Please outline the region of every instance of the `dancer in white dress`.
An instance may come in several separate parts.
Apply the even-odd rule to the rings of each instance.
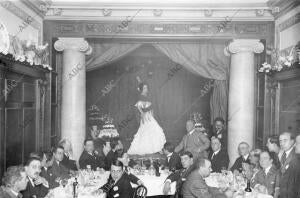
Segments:
[[[139,111],[141,116],[139,129],[135,135],[127,154],[139,154],[137,155],[152,154],[161,151],[166,140],[163,130],[159,125],[153,116],[153,111],[152,104],[148,97],[148,85],[143,83],[139,84],[140,97],[138,101],[135,105]]]

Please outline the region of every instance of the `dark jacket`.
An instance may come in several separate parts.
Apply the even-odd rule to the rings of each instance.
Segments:
[[[74,160],[70,160],[68,156],[64,154],[63,161],[62,159],[61,163],[70,170],[78,171],[77,170],[76,161]]]
[[[114,184],[114,182],[111,176],[109,177],[108,181],[105,185],[101,187],[102,190],[107,193],[107,198],[113,198],[117,197],[122,198],[132,198],[134,191],[130,183],[130,182],[135,183],[139,180],[138,178],[131,174],[126,174],[128,173],[124,172],[119,180]]]
[[[228,142],[227,137],[227,133],[226,129],[223,129],[219,131],[215,131],[213,135],[215,137],[219,139],[220,139],[221,144],[223,149],[226,150],[227,150],[227,140]]]
[[[286,170],[289,165],[289,164],[295,157],[295,149],[293,148],[287,157],[284,164],[283,165],[281,160],[280,158],[281,170],[282,175]]]
[[[110,170],[111,165],[114,160],[117,159],[118,155],[117,157],[117,153],[111,150],[110,150],[106,156],[105,159],[105,170],[108,170],[106,171]]]
[[[233,165],[230,169],[231,171],[238,170],[240,172],[242,172],[242,163],[246,163],[250,164],[250,158],[249,160],[250,155],[250,153],[245,161],[244,157],[243,159],[243,156],[238,157]]]
[[[177,197],[181,197],[181,192],[182,186],[189,174],[193,171],[194,167],[193,165],[187,169],[181,168],[183,169],[178,170],[173,173],[172,173],[168,176],[166,180],[170,180],[172,184],[172,182],[176,182],[176,191],[175,193]]]
[[[212,198],[218,195],[218,197],[222,197],[226,198],[226,196],[222,194],[215,188],[210,187],[206,184],[204,179],[202,177],[198,172],[199,171],[195,170],[188,176],[186,181],[184,183],[182,189],[182,194],[184,198]]]
[[[282,175],[280,179],[280,198],[299,198],[300,196],[300,155],[298,154],[296,155],[294,155],[294,156],[290,162],[286,170]]]
[[[166,160],[166,165],[169,169],[170,170],[173,172],[173,171],[178,170],[182,168],[181,159],[179,155],[177,155],[179,154],[175,152],[174,151],[170,157],[169,162],[167,158]]]
[[[42,184],[35,186],[34,187],[30,181],[28,181],[27,186],[25,190],[21,192],[23,196],[23,198],[33,198],[31,197],[36,196],[36,198],[41,198],[45,197],[48,193],[49,189],[43,185]]]
[[[212,172],[221,172],[222,168],[225,168],[226,171],[228,169],[229,161],[229,157],[227,151],[222,148],[212,159],[213,151],[209,154],[208,158],[211,162],[212,166]]]
[[[47,170],[43,167],[42,166],[40,176],[44,178],[48,181],[49,185],[49,187],[50,189],[56,187],[57,185],[58,184],[54,185],[55,181],[55,179],[56,179],[52,171],[52,167],[49,167]]]
[[[92,155],[85,151],[83,151],[81,155],[79,160],[79,164],[81,169],[86,169],[88,164],[89,165],[90,165],[92,169],[92,170],[96,170],[98,168],[96,167],[103,168],[104,168],[104,160],[99,157],[98,155],[94,154]]]
[[[59,164],[54,160],[52,167],[51,166],[51,171],[53,179],[51,180],[50,181],[49,187],[50,186],[52,188],[59,186],[60,185],[56,182],[54,181],[58,178],[65,179],[70,177],[69,174],[70,170],[62,164],[60,162]]]
[[[265,186],[267,189],[269,194],[273,196],[274,196],[275,190],[275,188],[279,188],[280,177],[280,173],[278,169],[273,165],[272,166],[267,174],[268,175],[266,175],[264,170],[262,169],[258,171],[254,178],[251,182],[251,186],[254,187],[258,184]]]

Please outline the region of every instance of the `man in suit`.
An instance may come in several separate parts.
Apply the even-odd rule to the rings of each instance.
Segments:
[[[124,198],[132,198],[134,191],[134,190],[129,182],[134,183],[140,185],[141,183],[139,179],[133,175],[131,174],[127,174],[124,170],[123,163],[116,159],[112,161],[110,172],[111,173],[107,183],[99,189],[98,193],[106,193],[107,197],[108,198],[117,198],[115,197]]]
[[[252,188],[253,187],[258,187],[262,186],[267,189],[268,194],[273,196],[274,198],[278,198],[279,192],[279,188],[280,174],[278,169],[275,164],[276,162],[276,157],[277,159],[276,153],[267,151],[264,151],[260,153],[260,165],[262,168],[257,173],[251,181]]]
[[[59,141],[58,145],[63,147],[64,149],[64,156],[62,162],[61,160],[61,164],[68,168],[69,169],[73,171],[77,171],[77,168],[76,161],[72,159],[72,152],[73,154],[72,149],[73,151],[71,142],[67,139],[63,139]]]
[[[211,139],[211,144],[212,152],[209,154],[208,159],[210,159],[212,166],[212,171],[215,172],[221,172],[221,170],[226,170],[228,169],[229,161],[229,157],[226,150],[223,149],[220,139],[213,136]]]
[[[66,179],[70,177],[69,175],[70,171],[67,167],[60,163],[63,159],[64,152],[64,148],[61,146],[57,146],[53,151],[54,160],[53,163],[52,168],[51,166],[52,174],[53,178],[55,178],[54,181],[52,179],[50,185],[51,187],[55,187],[59,186],[59,181],[62,179]]]
[[[172,173],[168,176],[165,182],[163,190],[163,192],[166,196],[171,190],[171,184],[172,182],[176,182],[176,188],[175,197],[178,198],[182,197],[181,195],[181,191],[182,185],[185,181],[190,172],[192,171],[193,167],[193,156],[191,152],[187,151],[183,152],[182,152],[180,156],[181,162],[183,168]]]
[[[241,142],[238,147],[238,150],[240,157],[238,157],[233,165],[230,169],[233,173],[235,171],[242,172],[243,170],[243,166],[242,168],[243,163],[251,164],[250,161],[250,157],[249,159],[250,153],[250,148],[249,144],[245,142]]]
[[[45,197],[48,193],[49,189],[49,185],[48,181],[44,178],[40,176],[41,168],[41,163],[40,158],[32,157],[27,160],[25,164],[25,170],[29,181],[28,181],[26,189],[23,191],[22,192],[24,198],[30,198],[34,197],[39,198]]]
[[[289,164],[295,156],[295,151],[294,147],[295,139],[294,134],[291,132],[282,132],[284,133],[280,134],[279,139],[280,146],[283,151],[283,152],[280,159],[281,169],[282,174],[285,172],[289,165]]]
[[[110,142],[110,149],[106,156],[105,157],[104,161],[105,165],[105,170],[110,170],[112,162],[116,159],[118,158],[118,154],[117,150],[119,149],[118,141],[113,140],[113,141]]]
[[[223,118],[219,117],[217,117],[214,121],[214,132],[213,136],[215,136],[215,137],[220,139],[222,146],[224,150],[227,150],[227,132],[225,128],[225,122]]]
[[[300,135],[297,135],[296,139],[295,150],[294,148],[295,153],[294,155],[288,164],[284,167],[286,169],[285,170],[282,174],[280,180],[280,198],[299,198],[300,196],[300,168],[299,163],[300,165]],[[293,134],[289,133],[290,134],[290,138],[286,139],[286,137],[282,137],[281,139],[281,143],[282,147],[284,147],[288,145],[283,146],[285,139],[286,141],[287,145],[289,141],[293,139]]]
[[[193,154],[194,160],[198,158],[205,157],[207,157],[207,153],[206,151],[209,147],[210,146],[210,142],[208,138],[201,132],[197,130],[195,130],[194,121],[190,120],[188,120],[186,124],[186,128],[188,133],[184,136],[182,140],[179,144],[175,149],[175,152],[179,152],[182,150],[186,151],[190,151]]]
[[[51,151],[44,151],[42,152],[41,153],[41,171],[40,176],[44,178],[48,181],[50,190],[52,188],[53,188],[52,184],[53,184],[55,179],[52,170],[52,166],[54,161],[53,152]]]
[[[25,170],[23,166],[10,166],[4,174],[3,179],[2,177],[3,184],[4,185],[0,187],[0,197],[3,198],[21,198],[22,196],[20,193],[20,191],[22,191],[26,189],[27,184],[28,180]]]
[[[169,142],[164,143],[163,152],[165,154],[167,158],[166,161],[166,165],[169,169],[169,170],[173,172],[182,168],[180,156],[175,152],[174,153],[174,149],[175,149],[173,144]]]
[[[182,192],[183,198],[205,198],[222,197],[226,197],[219,189],[210,187],[207,185],[204,179],[205,178],[209,176],[211,171],[211,164],[209,160],[205,159],[198,159],[197,163],[195,164],[196,168],[193,172],[191,172],[184,183],[182,188]]]
[[[96,170],[98,168],[104,168],[104,160],[103,160],[99,157],[97,152],[95,152],[94,147],[94,143],[93,139],[86,139],[84,142],[84,150],[81,155],[79,160],[79,164],[81,169],[86,169],[88,165],[90,166],[92,170]]]

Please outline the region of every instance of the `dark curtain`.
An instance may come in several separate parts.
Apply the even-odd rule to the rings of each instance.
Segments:
[[[193,74],[180,65],[172,61],[166,56],[157,50],[150,44],[144,44],[124,58],[100,69],[87,72],[87,109],[92,105],[97,105],[103,113],[109,113],[114,119],[114,123],[119,129],[120,136],[127,148],[139,126],[139,120],[138,115],[134,106],[138,99],[137,82],[136,77],[139,76],[149,84],[150,92],[150,97],[154,106],[154,115],[157,120],[164,130],[167,140],[177,144],[186,132],[185,127],[185,123],[189,116],[193,112],[200,112],[208,121],[210,117],[209,113],[211,89],[210,88],[211,80],[203,78],[198,75]],[[106,94],[102,93],[106,88]]]

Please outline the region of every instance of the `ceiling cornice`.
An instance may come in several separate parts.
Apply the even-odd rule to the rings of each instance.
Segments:
[[[46,17],[45,16],[45,14],[51,6],[52,5],[52,1],[48,0],[19,0],[35,13],[42,18]]]
[[[294,8],[300,5],[300,0],[271,0],[266,4],[270,7],[273,8],[273,11],[275,19],[276,19],[282,16],[293,9]]]

